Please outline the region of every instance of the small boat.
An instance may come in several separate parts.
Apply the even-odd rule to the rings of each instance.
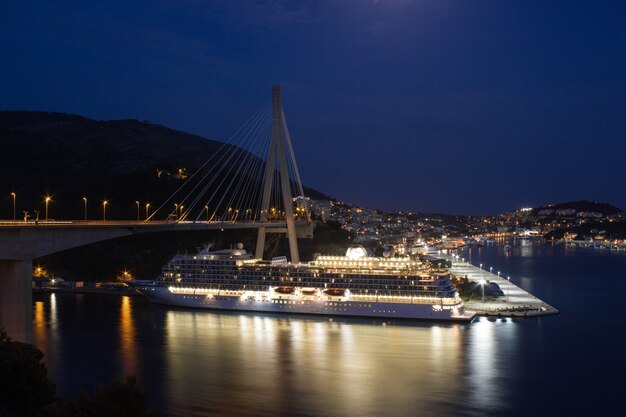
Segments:
[[[329,296],[344,296],[345,294],[345,289],[333,288],[329,288],[324,290],[324,293]]]
[[[302,295],[310,296],[319,294],[318,293],[318,290],[315,288],[302,288],[301,291]]]
[[[274,288],[274,291],[281,294],[292,294],[295,292],[295,288],[290,286],[281,286]]]

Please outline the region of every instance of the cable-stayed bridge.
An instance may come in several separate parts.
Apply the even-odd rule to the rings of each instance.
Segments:
[[[266,233],[286,234],[289,241],[291,262],[300,262],[296,237],[312,237],[314,225],[311,221],[282,105],[282,94],[280,86],[272,86],[272,102],[262,106],[168,198],[143,220],[106,220],[107,201],[103,202],[103,219],[98,221],[76,220],[54,221],[50,220],[0,221],[0,327],[5,327],[10,335],[19,340],[30,341],[32,337],[32,259],[85,244],[136,234],[154,232],[223,229],[258,229],[256,257],[263,258]]]

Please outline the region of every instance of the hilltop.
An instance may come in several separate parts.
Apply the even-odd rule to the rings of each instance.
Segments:
[[[18,218],[23,210],[42,210],[43,196],[49,194],[53,196],[53,202],[50,206],[50,216],[54,218],[83,218],[82,196],[87,196],[90,202],[90,218],[98,217],[100,210],[99,202],[105,198],[110,201],[107,211],[107,218],[134,218],[136,214],[135,201],[159,203],[164,201],[181,185],[182,177],[176,174],[181,167],[185,173],[192,173],[224,144],[220,142],[161,126],[136,120],[119,120],[99,121],[72,114],[22,111],[0,111],[0,141],[3,151],[0,155],[0,164],[3,173],[0,177],[0,191],[5,196],[0,201],[0,218],[12,218],[11,191],[17,194]],[[315,190],[305,187],[305,193],[314,198],[329,198]]]
[[[610,204],[601,202],[593,201],[582,200],[576,201],[555,204],[550,204],[535,208],[533,212],[538,213],[544,210],[549,212],[551,209],[555,213],[559,212],[570,213],[591,212],[599,213],[605,216],[612,215],[623,211],[622,210]]]

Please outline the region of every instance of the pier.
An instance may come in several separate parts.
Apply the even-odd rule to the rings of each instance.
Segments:
[[[427,253],[429,256],[451,262],[450,272],[457,277],[466,277],[471,281],[478,282],[483,279],[489,282],[495,282],[505,294],[496,298],[490,297],[484,301],[480,300],[471,300],[464,302],[466,310],[474,311],[477,315],[509,317],[529,317],[556,314],[560,313],[557,309],[504,278],[472,264],[466,261],[462,261],[451,255],[435,249],[429,249]]]

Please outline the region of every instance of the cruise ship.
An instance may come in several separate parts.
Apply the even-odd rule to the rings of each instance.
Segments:
[[[278,257],[268,261],[254,258],[240,243],[234,249],[214,250],[209,246],[192,255],[182,254],[176,255],[163,267],[161,275],[154,281],[136,281],[130,285],[156,303],[179,306],[210,309],[337,316],[353,316],[404,319],[422,319],[468,321],[474,318],[474,312],[465,312],[463,304],[451,281],[449,271],[433,268],[417,260],[406,257],[371,257],[363,247],[349,247],[345,256],[319,256],[313,261],[302,263],[289,263],[286,257]]]

